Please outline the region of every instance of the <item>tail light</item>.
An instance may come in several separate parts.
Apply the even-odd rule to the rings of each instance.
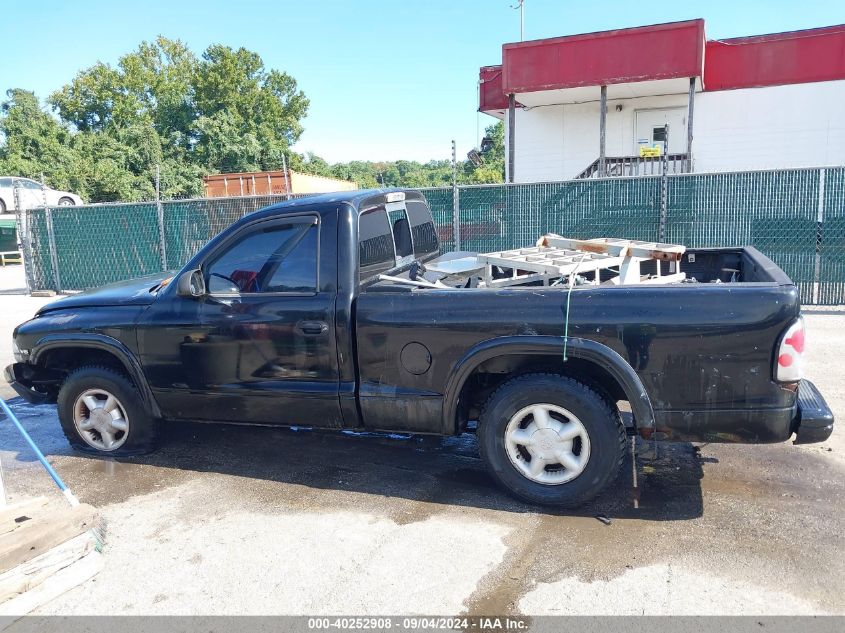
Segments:
[[[803,355],[805,343],[804,319],[800,316],[786,331],[781,338],[777,353],[776,380],[780,382],[797,382],[803,378]]]

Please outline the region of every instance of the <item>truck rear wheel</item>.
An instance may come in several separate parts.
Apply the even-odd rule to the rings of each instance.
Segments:
[[[480,452],[494,478],[513,494],[529,502],[564,507],[575,507],[592,499],[604,490],[617,476],[625,454],[626,440],[625,428],[618,413],[607,400],[590,388],[570,378],[554,374],[525,374],[506,382],[490,396],[480,417],[478,432]]]
[[[118,456],[141,454],[155,449],[157,422],[148,412],[137,390],[129,378],[114,369],[100,366],[85,366],[74,371],[66,378],[58,394],[57,405],[61,428],[72,447],[81,451]]]

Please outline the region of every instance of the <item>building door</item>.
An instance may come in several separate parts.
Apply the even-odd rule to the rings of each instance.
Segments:
[[[659,147],[662,154],[667,152],[665,133],[665,125],[669,124],[668,153],[686,153],[687,124],[686,119],[687,113],[686,108],[666,108],[664,109],[657,109],[637,110],[635,114],[635,125],[634,154],[639,155],[640,147]]]

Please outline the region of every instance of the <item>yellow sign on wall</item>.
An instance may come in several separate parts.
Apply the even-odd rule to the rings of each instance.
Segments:
[[[639,157],[661,157],[661,147],[659,146],[650,147],[646,146],[639,146]]]

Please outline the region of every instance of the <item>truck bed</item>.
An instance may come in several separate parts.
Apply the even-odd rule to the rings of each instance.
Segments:
[[[531,335],[559,342],[561,368],[577,370],[578,362],[563,361],[563,338],[596,342],[624,358],[638,375],[654,413],[654,427],[674,439],[718,441],[772,442],[786,440],[792,432],[796,395],[772,380],[775,346],[782,332],[800,313],[798,290],[785,273],[754,247],[735,248],[691,249],[684,255],[683,268],[694,281],[671,284],[575,286],[571,293],[567,327],[567,287],[534,285],[503,288],[472,288],[450,289],[417,288],[394,282],[379,282],[363,291],[356,303],[361,409],[365,424],[379,429],[389,419],[391,430],[426,429],[433,433],[455,432],[446,401],[454,371],[479,348],[503,338]],[[403,366],[402,351],[408,348],[430,358],[430,369],[416,375]],[[465,421],[478,413],[465,402]],[[496,384],[477,384],[482,395]],[[493,368],[505,374],[513,369]]]
[[[687,275],[684,284],[705,283],[721,284],[726,283],[762,283],[780,285],[793,285],[792,281],[777,265],[755,248],[750,246],[730,248],[705,248],[687,249],[679,263],[679,268]],[[471,283],[471,278],[476,276],[476,281],[480,281],[477,271],[467,273],[459,273],[448,275],[437,273],[429,273],[424,277],[429,281],[441,280],[445,285],[455,288],[474,290],[484,288],[475,283]],[[365,289],[370,292],[413,290],[415,286],[387,279],[369,286]],[[655,275],[658,262],[653,260],[641,263],[642,274]],[[606,270],[600,270],[600,280],[605,283],[615,277],[617,273]],[[545,286],[543,282],[534,281],[521,284],[508,285],[509,288]],[[406,270],[398,279],[409,280],[409,274]],[[464,260],[474,257],[473,253],[462,254]],[[512,269],[502,268],[502,272],[507,275],[511,275]],[[435,268],[439,260],[435,260],[428,265]],[[666,262],[660,264],[666,275]]]
[[[683,270],[691,277],[702,283],[711,283],[716,282],[729,283],[733,281],[743,283],[771,283],[791,286],[792,280],[773,262],[752,246],[742,248],[712,248],[688,249],[683,258]]]

